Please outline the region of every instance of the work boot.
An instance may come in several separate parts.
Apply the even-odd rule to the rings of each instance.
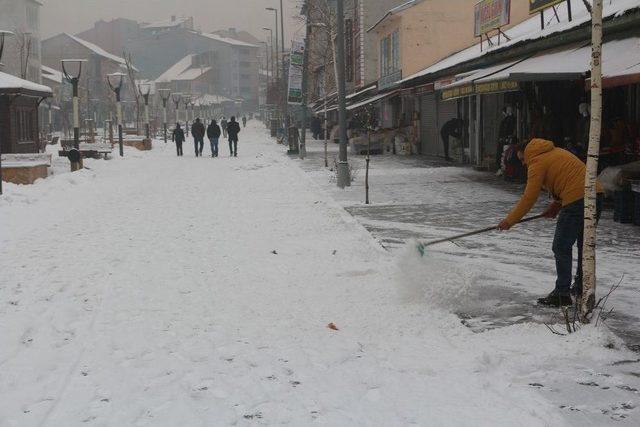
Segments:
[[[573,304],[572,300],[570,295],[563,295],[559,294],[555,289],[548,296],[538,299],[537,301],[539,305],[554,307],[569,306]]]

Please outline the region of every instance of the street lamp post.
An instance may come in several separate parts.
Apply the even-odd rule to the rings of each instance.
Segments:
[[[120,73],[107,74],[107,82],[110,88],[112,89],[116,96],[117,112],[118,144],[119,142],[119,154],[121,157],[124,155],[123,144],[123,121],[122,110],[121,91],[124,81],[125,74]]]
[[[189,120],[190,116],[189,111],[189,107],[192,106],[193,98],[193,94],[189,93],[188,93],[184,95],[185,113],[185,130],[187,138],[189,135]]]
[[[272,29],[267,27],[263,27],[263,30],[268,31],[269,31],[270,35],[270,43],[269,50],[271,51],[270,55],[268,53],[267,58],[268,60],[269,56],[271,57],[271,61],[270,68],[268,67],[271,72],[271,78],[275,78],[275,70],[273,57],[273,49],[274,45],[273,36],[273,31]]]
[[[150,140],[151,139],[150,132],[149,106],[149,98],[151,90],[151,85],[148,83],[144,83],[139,85],[139,90],[144,100],[145,104],[145,128],[146,138]],[[143,92],[142,87],[146,87],[146,91]]]
[[[339,154],[339,158],[337,170],[337,183],[338,187],[343,188],[351,184],[350,172],[347,157],[347,140],[346,117],[346,97],[345,74],[345,45],[344,22],[344,6],[343,1],[338,0],[336,7],[336,22],[337,26],[336,39],[336,64],[337,70],[338,102],[339,134],[340,139]]]
[[[171,95],[171,97],[175,107],[175,113],[176,123],[179,123],[179,117],[180,119],[179,112],[179,108],[181,101],[182,97],[182,93],[175,93]]]
[[[73,107],[74,144],[74,149],[79,149],[79,141],[80,137],[79,132],[79,100],[78,89],[82,71],[82,64],[88,61],[81,59],[63,59],[61,62],[64,78],[72,85]],[[74,64],[77,68],[77,73],[70,73],[67,67],[72,67]]]
[[[167,142],[167,104],[170,97],[170,89],[159,89],[160,96],[162,100],[163,108],[163,125],[164,139],[165,145]]]
[[[281,38],[282,58],[282,89],[283,103],[284,125],[285,133],[284,131],[285,144],[289,145],[289,132],[290,120],[288,110],[288,84],[286,68],[284,59],[285,47],[284,18],[283,0],[280,0],[280,34]],[[342,3],[342,0],[339,0],[338,3]],[[299,147],[295,147],[296,152]],[[294,148],[290,146],[290,149]]]
[[[0,30],[0,71],[2,68],[2,61],[1,63],[5,42],[5,37],[8,36],[13,36],[13,32]],[[2,193],[2,174],[1,159],[2,155],[1,144],[0,145],[0,196]],[[3,94],[1,93],[0,93],[1,96]]]

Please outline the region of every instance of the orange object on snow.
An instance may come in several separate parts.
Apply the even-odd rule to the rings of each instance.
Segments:
[[[336,325],[332,322],[327,325],[327,328],[337,331],[339,330]]]

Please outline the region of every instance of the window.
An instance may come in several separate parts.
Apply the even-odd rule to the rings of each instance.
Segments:
[[[395,72],[400,70],[399,34],[398,29],[384,38],[380,42],[380,73],[381,77],[387,76]]]
[[[35,142],[34,127],[34,110],[32,109],[21,107],[17,107],[14,113],[14,127],[16,130],[16,134],[18,143]]]

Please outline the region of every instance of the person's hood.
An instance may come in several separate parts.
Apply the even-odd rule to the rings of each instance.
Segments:
[[[548,140],[542,139],[532,139],[530,143],[526,147],[524,153],[524,160],[527,165],[536,157],[540,155],[548,152],[554,149],[555,147],[553,142]]]

